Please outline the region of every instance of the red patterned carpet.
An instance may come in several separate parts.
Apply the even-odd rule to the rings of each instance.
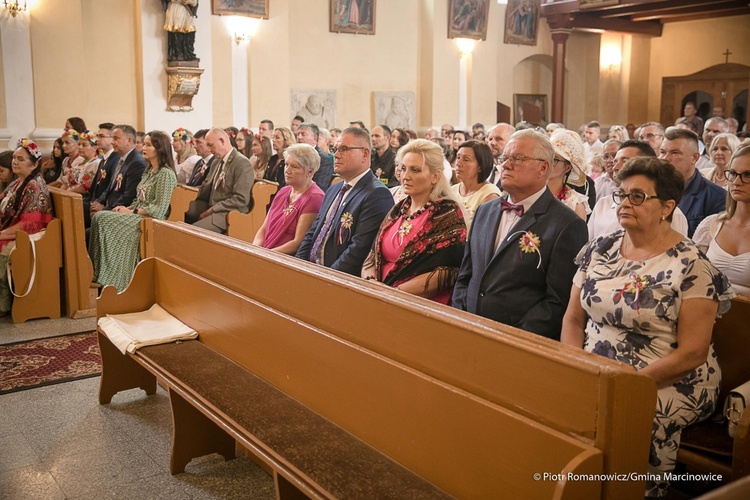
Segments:
[[[96,376],[101,373],[101,360],[96,332],[83,333],[17,343],[0,346],[0,394],[18,391]]]

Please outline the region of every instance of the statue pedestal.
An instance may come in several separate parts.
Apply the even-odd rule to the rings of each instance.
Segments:
[[[198,68],[199,60],[193,61],[171,61],[166,68],[166,72],[168,76],[168,80],[167,111],[182,112],[193,111],[192,100],[199,90],[201,75],[205,69]]]

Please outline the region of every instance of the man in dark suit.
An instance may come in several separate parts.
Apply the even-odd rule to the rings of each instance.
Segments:
[[[559,340],[562,320],[569,298],[573,276],[576,270],[574,258],[588,240],[586,223],[577,215],[553,197],[546,185],[554,160],[554,149],[546,136],[530,129],[515,132],[507,143],[502,158],[502,184],[508,195],[481,205],[475,214],[453,296],[454,307],[550,338]]]
[[[113,150],[113,138],[112,136],[115,125],[112,123],[101,123],[99,127],[97,135],[97,145],[101,152],[102,160],[99,164],[94,179],[88,192],[83,195],[84,221],[86,229],[90,226],[90,218],[91,214],[90,209],[92,201],[98,200],[107,190],[116,167],[121,157]]]
[[[394,203],[391,193],[370,171],[371,140],[367,130],[356,128],[346,128],[337,139],[334,157],[334,170],[345,181],[335,184],[327,191],[317,218],[303,240],[296,254],[298,258],[307,260],[357,276],[361,273],[362,265],[371,247],[380,225]]]
[[[320,157],[320,167],[313,177],[313,181],[325,192],[330,185],[334,172],[333,163],[329,155],[321,150],[317,145],[319,137],[319,128],[315,123],[304,122],[298,126],[296,134],[297,142],[312,145],[316,150]]]
[[[146,166],[145,159],[135,149],[136,130],[131,125],[116,125],[112,131],[112,145],[114,152],[120,156],[120,160],[116,164],[113,170],[107,190],[91,203],[90,209],[91,215],[100,210],[111,210],[118,206],[129,207],[135,198],[137,186],[140,182]]]
[[[206,145],[215,157],[205,181],[201,186],[195,200],[190,203],[189,208],[185,215],[185,221],[201,228],[220,233],[227,233],[227,216],[230,211],[238,211],[242,213],[248,213],[250,206],[252,185],[254,181],[253,170],[248,159],[232,146],[228,135],[223,129],[215,128],[210,130],[206,136]]]

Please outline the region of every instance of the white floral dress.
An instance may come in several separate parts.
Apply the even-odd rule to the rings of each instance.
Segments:
[[[734,293],[727,279],[689,239],[685,238],[664,253],[645,261],[630,261],[621,256],[620,251],[624,229],[595,239],[576,258],[579,268],[573,283],[581,289],[581,304],[588,316],[583,347],[587,351],[629,364],[639,370],[665,357],[677,348],[677,323],[682,301],[693,298],[706,298],[719,302],[719,316],[728,310]],[[712,343],[706,361],[674,385],[659,389],[649,461],[649,472],[661,475],[674,469],[681,428],[708,418],[716,408],[721,372]],[[668,481],[648,482],[647,496],[663,496],[667,492]]]

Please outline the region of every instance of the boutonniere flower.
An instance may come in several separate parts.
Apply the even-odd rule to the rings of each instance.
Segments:
[[[519,245],[521,253],[536,253],[539,259],[537,269],[542,268],[542,258],[540,250],[541,242],[540,238],[531,231],[519,231],[510,235],[506,240],[509,241],[518,234],[522,234],[519,240]]]
[[[338,239],[338,244],[340,244],[344,241],[348,240],[351,227],[354,221],[353,217],[348,211],[342,214],[340,221],[340,225]]]
[[[638,302],[640,294],[647,286],[649,282],[648,276],[641,277],[636,272],[631,272],[628,276],[628,280],[615,297],[615,304],[626,294],[631,294],[634,296],[633,301],[637,313],[639,314],[639,306]]]
[[[116,182],[115,190],[118,191],[120,190],[123,178],[123,174],[121,173],[117,175]]]
[[[142,202],[145,201],[146,195],[146,190],[145,186],[139,185],[138,188],[137,199]]]
[[[284,217],[286,217],[290,215],[294,212],[295,208],[293,204],[291,203],[290,203],[284,208],[282,213]]]
[[[105,179],[107,176],[107,172],[103,167],[100,171],[99,177],[100,181]]]
[[[225,183],[225,172],[223,169],[219,176],[217,184],[218,183],[220,183],[222,187],[222,188],[226,188]]]

